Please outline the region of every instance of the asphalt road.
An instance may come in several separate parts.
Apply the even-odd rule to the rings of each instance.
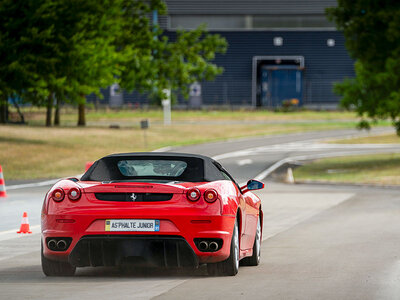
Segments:
[[[40,264],[40,242],[39,227],[41,203],[48,187],[13,189],[8,190],[9,197],[0,201],[0,299],[93,299],[147,299],[157,297],[163,299],[214,299],[228,298],[239,299],[245,298],[262,299],[400,299],[399,225],[400,221],[400,189],[387,189],[374,187],[290,185],[276,183],[266,180],[267,188],[257,194],[263,199],[264,225],[261,266],[255,267],[241,267],[236,277],[208,277],[204,267],[192,272],[153,271],[143,270],[126,274],[112,268],[80,268],[74,278],[47,278],[42,274]],[[181,148],[171,151],[199,153],[215,157],[241,182],[255,177],[282,158],[308,155],[381,152],[400,152],[400,148],[394,145],[373,147],[359,145],[351,146],[328,145],[321,143],[320,139],[337,138],[361,133],[351,130],[319,132],[229,141]],[[23,211],[27,211],[35,234],[17,237],[15,230],[19,225]]]

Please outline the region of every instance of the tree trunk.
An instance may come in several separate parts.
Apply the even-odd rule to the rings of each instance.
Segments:
[[[8,121],[8,103],[3,99],[5,101],[1,102],[0,103],[0,124],[6,124]]]
[[[78,121],[77,125],[80,126],[86,126],[85,113],[85,105],[84,103],[80,103],[79,105],[78,103]]]
[[[15,100],[16,99],[12,99],[12,102],[14,106],[17,110],[18,115],[19,114],[21,121],[22,124],[25,124],[25,121],[24,114],[22,113],[18,104]]]
[[[55,126],[59,126],[60,124],[60,101],[58,97],[56,99],[56,103],[54,119],[54,124]]]
[[[50,92],[48,96],[47,103],[46,120],[46,125],[47,127],[51,127],[52,125],[52,116],[53,100],[53,96],[51,92]]]

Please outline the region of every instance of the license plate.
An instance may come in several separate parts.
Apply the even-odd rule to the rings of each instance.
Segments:
[[[105,231],[135,231],[150,232],[159,231],[160,229],[160,222],[159,220],[137,219],[109,219],[111,220],[106,220],[105,225]]]

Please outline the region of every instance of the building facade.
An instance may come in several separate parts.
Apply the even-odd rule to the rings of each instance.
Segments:
[[[325,9],[336,5],[336,0],[213,0],[166,0],[168,8],[168,16],[159,16],[159,24],[172,39],[177,29],[193,29],[205,23],[210,33],[217,33],[226,38],[229,45],[227,52],[217,56],[214,62],[224,68],[224,73],[212,81],[200,83],[202,105],[214,105],[265,107],[280,107],[284,101],[296,99],[298,105],[314,108],[333,108],[338,105],[339,97],[332,92],[333,85],[347,77],[354,77],[353,61],[349,56],[344,45],[344,37],[325,16]],[[124,103],[146,103],[146,97],[133,94],[124,93]],[[181,104],[188,103],[180,99]]]

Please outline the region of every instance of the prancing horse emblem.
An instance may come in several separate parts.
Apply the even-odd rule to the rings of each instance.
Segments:
[[[133,201],[134,201],[138,198],[137,197],[135,193],[132,193],[130,197],[132,200]]]

